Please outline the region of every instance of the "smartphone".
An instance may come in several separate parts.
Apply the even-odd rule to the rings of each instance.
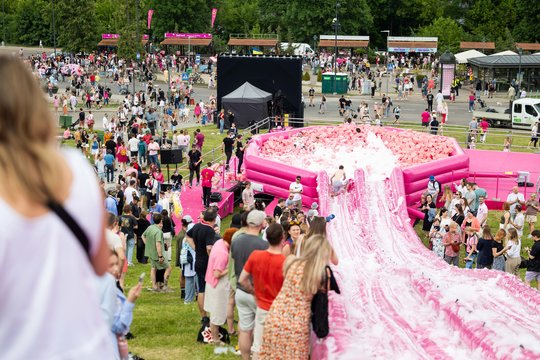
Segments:
[[[139,275],[138,283],[142,285],[146,274],[143,271],[143,273],[141,273],[140,277]]]

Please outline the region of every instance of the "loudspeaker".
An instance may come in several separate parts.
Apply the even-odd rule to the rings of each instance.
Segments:
[[[181,163],[183,162],[182,157],[182,151],[179,149],[163,149],[160,156],[161,160],[161,164],[176,164]]]

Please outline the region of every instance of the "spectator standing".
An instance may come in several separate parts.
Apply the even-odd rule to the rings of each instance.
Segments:
[[[537,214],[540,209],[540,204],[537,198],[537,194],[533,192],[530,196],[530,199],[526,203],[526,207],[525,220],[527,224],[528,222],[529,228],[529,233],[528,238],[532,238],[532,233],[535,229],[535,225],[537,221]]]
[[[444,258],[447,263],[451,265],[458,266],[459,264],[459,255],[461,240],[460,234],[457,232],[458,227],[457,223],[453,222],[449,225],[449,232],[444,235],[443,240],[443,244],[445,247],[445,254]]]
[[[490,227],[487,225],[483,227],[482,235],[478,241],[477,248],[478,252],[477,263],[477,269],[487,268],[491,269],[494,260],[492,251],[493,245],[493,238]]]
[[[510,209],[509,209],[512,219],[515,217],[516,213],[516,205],[518,204],[525,205],[525,199],[523,194],[519,192],[519,190],[518,186],[514,186],[511,193],[507,196],[507,198],[506,202],[510,205]]]
[[[517,231],[519,239],[522,239],[524,227],[525,227],[525,216],[521,204],[517,204],[515,208],[516,212],[514,219],[510,221],[511,226]]]
[[[431,118],[430,112],[429,111],[427,107],[424,112],[422,112],[421,116],[421,120],[422,126],[427,128],[429,125]]]
[[[119,223],[121,232],[125,235],[126,239],[126,243],[127,255],[128,266],[134,266],[132,261],[135,244],[135,232],[138,226],[137,220],[132,214],[132,210],[131,201],[125,205],[124,204],[123,215],[119,217]]]
[[[232,156],[235,141],[234,140],[234,134],[230,132],[229,132],[227,136],[223,139],[222,144],[222,152],[224,152],[226,156],[226,163],[225,170],[227,171],[229,170],[229,166],[230,160]]]
[[[509,246],[504,247],[503,242],[506,236],[507,232],[503,229],[499,229],[496,234],[493,240],[492,247],[492,252],[494,260],[493,261],[492,269],[501,271],[505,271],[505,258],[504,256],[509,249]]]
[[[247,292],[254,295],[257,303],[252,351],[252,359],[257,359],[262,343],[263,337],[264,323],[268,312],[274,300],[281,289],[284,280],[282,271],[285,258],[281,253],[282,244],[284,237],[284,232],[281,225],[274,223],[269,226],[266,230],[266,238],[269,244],[269,248],[265,251],[259,250],[253,251],[245,265],[238,281]]]
[[[478,197],[479,205],[476,218],[478,219],[481,229],[487,222],[489,210],[485,202],[485,198],[484,196],[480,196]]]
[[[165,257],[165,246],[162,229],[162,216],[158,213],[154,213],[152,216],[153,222],[142,235],[143,242],[145,243],[145,255],[150,260],[151,266],[151,271],[152,291],[160,291],[163,285],[163,284],[157,282],[156,275],[157,270],[166,270],[169,266],[167,259]]]
[[[427,111],[432,112],[433,110],[433,103],[434,97],[431,91],[430,89],[426,97],[427,103]]]
[[[251,186],[251,182],[247,181],[245,184],[245,187],[242,193],[242,200],[244,205],[244,209],[247,210],[251,210],[254,208],[255,204],[254,192]]]
[[[268,243],[259,237],[265,218],[264,212],[257,210],[251,210],[247,217],[247,229],[245,233],[238,235],[232,243],[231,248],[231,254],[234,261],[234,270],[236,278],[238,279],[250,255],[256,250],[266,250],[268,247]],[[255,297],[245,288],[238,282],[235,298],[238,310],[239,320],[239,346],[242,354],[242,358],[246,360],[250,359],[251,350],[253,339],[253,330],[255,326],[255,319],[257,308]]]
[[[210,314],[210,326],[212,338],[212,343],[216,344],[220,343],[220,336],[219,327],[225,323],[227,319],[227,306],[230,287],[227,275],[228,271],[229,250],[233,234],[238,230],[235,228],[230,228],[225,231],[222,239],[216,241],[212,248],[209,257],[205,280],[207,284],[206,290],[206,294],[204,302],[204,310]]]
[[[508,230],[508,236],[506,257],[505,270],[507,272],[518,276],[518,272],[521,261],[521,240],[518,235],[517,230],[512,228]]]
[[[538,290],[540,290],[540,230],[534,230],[531,235],[534,242],[532,248],[527,248],[525,249],[528,254],[528,259],[526,272],[525,276],[525,280],[526,284],[530,286],[532,281],[536,280]]]
[[[202,181],[201,186],[202,184],[202,191],[203,195],[202,196],[203,204],[206,208],[210,206],[210,198],[212,190],[212,178],[214,177],[215,173],[212,168],[212,163],[208,162],[206,168],[202,170],[201,175]]]
[[[186,239],[191,247],[195,250],[195,269],[198,285],[198,294],[197,299],[199,310],[203,323],[208,323],[209,320],[205,311],[204,310],[204,301],[206,285],[206,281],[205,279],[208,266],[209,255],[215,240],[215,235],[214,226],[217,213],[212,207],[204,211],[202,221],[199,223],[194,225],[186,234]]]
[[[436,179],[434,175],[430,175],[427,186],[427,193],[429,193],[432,197],[435,202],[437,198],[441,191],[440,184]]]
[[[241,168],[243,163],[244,155],[245,148],[242,142],[243,137],[240,133],[237,137],[236,148],[236,157],[238,158],[237,173],[241,175]]]
[[[294,202],[294,206],[300,209],[301,209],[302,203],[302,197],[303,187],[301,183],[301,176],[296,176],[296,177],[295,181],[290,184],[289,189],[289,194],[294,196],[293,197],[292,201]]]
[[[189,183],[190,189],[192,186],[193,176],[196,175],[197,181],[197,186],[199,186],[200,180],[200,168],[203,158],[202,160],[202,155],[199,149],[197,149],[196,144],[192,145],[192,149],[188,152],[189,166],[189,170],[190,174],[189,179]]]

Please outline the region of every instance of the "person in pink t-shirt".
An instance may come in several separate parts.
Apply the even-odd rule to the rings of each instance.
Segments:
[[[424,112],[421,115],[422,122],[422,126],[427,127],[428,127],[429,124],[431,119],[431,116],[427,108],[426,108]]]
[[[482,133],[481,142],[484,143],[486,142],[487,133],[489,126],[489,124],[486,118],[482,118],[482,119],[480,123],[480,127],[482,131]]]
[[[206,286],[204,302],[204,310],[210,313],[210,325],[212,336],[212,342],[215,343],[219,342],[219,326],[224,324],[227,319],[227,309],[230,286],[227,274],[228,270],[229,250],[232,237],[238,229],[234,228],[230,228],[225,231],[222,239],[218,240],[212,247],[209,257],[207,269],[205,276]]]
[[[202,181],[201,183],[203,192],[203,203],[205,207],[209,207],[210,203],[210,199],[212,183],[212,178],[213,178],[215,174],[214,170],[212,170],[212,164],[213,163],[209,162],[207,164],[207,168],[206,168],[201,171],[201,175]]]

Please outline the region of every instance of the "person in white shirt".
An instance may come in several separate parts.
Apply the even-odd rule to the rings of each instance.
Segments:
[[[136,184],[136,180],[133,179],[129,181],[129,186],[124,190],[125,202],[127,204],[131,204],[134,196],[140,197],[140,195],[139,191],[135,188]]]
[[[508,235],[506,248],[508,249],[506,253],[505,272],[511,273],[518,276],[518,272],[521,261],[521,239],[516,229],[510,228],[507,233]]]
[[[289,189],[290,195],[293,195],[293,199],[292,199],[296,207],[300,208],[301,210],[302,202],[302,197],[303,187],[301,183],[301,176],[297,176],[295,182],[291,182]]]
[[[245,188],[242,193],[242,200],[244,205],[244,209],[248,211],[253,209],[255,204],[254,193],[252,188],[251,187],[251,182],[247,181],[245,185]]]
[[[107,131],[109,127],[109,124],[108,115],[105,113],[102,119],[102,124],[104,132],[105,131]]]
[[[477,212],[477,218],[480,224],[481,228],[483,228],[483,227],[487,221],[488,215],[488,211],[489,211],[487,206],[485,203],[485,197],[481,196],[478,198],[479,202],[479,206]]]
[[[516,186],[514,186],[511,193],[507,196],[507,200],[506,200],[510,205],[510,213],[513,219],[515,217],[516,213],[516,205],[519,204],[524,205],[525,203],[525,199],[523,194],[519,192],[519,188]]]
[[[439,91],[435,97],[435,102],[436,100],[437,107],[442,106],[442,103],[444,99],[444,97],[440,89]]]
[[[513,220],[510,220],[510,223],[517,231],[519,239],[521,239],[523,235],[523,233],[525,222],[525,216],[523,212],[523,208],[521,204],[517,204],[515,207],[515,212],[516,212],[515,216]]]
[[[130,156],[131,158],[135,157],[136,158],[138,154],[138,149],[139,139],[133,135],[129,140],[128,143],[130,152]]]
[[[184,130],[180,130],[180,134],[177,137],[178,148],[180,149],[183,155],[187,153],[187,150],[189,146],[190,140],[190,136],[187,131],[185,133]]]

